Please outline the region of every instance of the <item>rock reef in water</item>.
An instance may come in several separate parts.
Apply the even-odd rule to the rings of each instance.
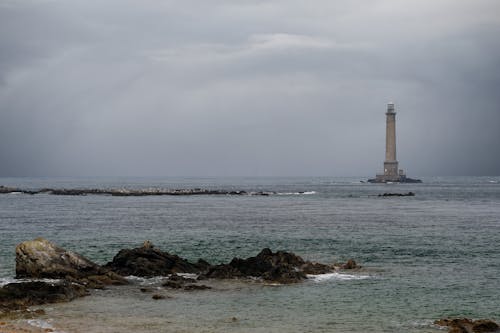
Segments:
[[[122,277],[105,268],[74,252],[63,249],[43,238],[38,238],[33,240],[20,243],[16,248],[16,278],[36,278],[65,279],[69,281],[76,282],[91,288],[101,288],[105,285],[116,284],[125,284],[126,280]]]
[[[131,189],[121,188],[117,189],[81,188],[68,189],[62,188],[25,189],[10,187],[0,186],[0,194],[17,193],[29,194],[33,195],[38,194],[45,194],[67,196],[99,195],[120,196],[163,196],[167,195],[172,196],[201,195],[248,195],[267,196],[271,194],[277,194],[274,192],[265,192],[261,191],[257,192],[248,192],[240,190],[216,190],[196,188],[190,189],[164,189],[158,188],[136,189]]]
[[[154,247],[150,242],[146,241],[142,247],[131,249],[124,249],[120,250],[113,260],[104,266],[114,272],[124,276],[133,275],[143,277],[164,276],[177,273],[199,273],[209,267],[208,263],[200,259],[197,263],[191,263],[187,260],[175,255],[164,252]]]
[[[304,261],[301,257],[289,252],[282,251],[278,251],[274,253],[269,249],[265,248],[256,256],[245,259],[235,258],[228,264],[222,264],[210,267],[208,271],[200,277],[205,278],[228,279],[234,278],[251,277],[256,277],[261,278],[266,281],[282,283],[286,284],[299,282],[307,278],[307,274],[321,274],[333,272],[336,269],[332,266]]]
[[[495,322],[491,320],[486,319],[474,320],[466,318],[447,318],[445,319],[439,319],[433,323],[439,326],[445,326],[449,328],[448,333],[491,333],[500,332],[500,326]]]
[[[212,265],[201,259],[195,263],[155,248],[151,242],[145,241],[142,247],[120,250],[110,263],[101,266],[74,252],[66,250],[43,238],[39,238],[21,243],[16,247],[16,278],[59,279],[52,283],[39,281],[12,283],[0,288],[0,312],[22,309],[28,306],[56,302],[64,302],[88,294],[88,289],[103,288],[107,285],[117,285],[129,283],[123,276],[132,275],[144,277],[169,276],[163,287],[189,291],[211,289],[209,286],[198,284],[198,280],[211,278],[216,279],[259,278],[264,281],[284,284],[295,283],[307,279],[307,274],[323,274],[335,271],[336,267],[304,260],[293,253],[282,251],[272,252],[269,248],[264,249],[256,256],[245,259],[235,258],[228,264]],[[349,269],[358,267],[354,261],[350,260],[339,268]],[[186,278],[176,273],[192,273],[198,275],[198,279]]]
[[[410,191],[411,192],[405,193],[387,193],[379,194],[378,197],[398,197],[411,196],[415,196],[415,193]]]
[[[145,277],[175,275],[165,283],[165,287],[176,288],[181,288],[186,279],[181,277],[175,278],[177,273],[194,273],[199,275],[198,279],[207,279],[259,278],[268,281],[282,283],[294,283],[307,279],[307,274],[321,274],[335,272],[334,266],[306,261],[295,254],[283,251],[278,251],[274,253],[268,248],[264,249],[256,256],[245,259],[235,258],[228,264],[211,265],[207,262],[201,259],[194,263],[175,255],[157,249],[149,241],[141,247],[130,249],[122,249],[105,267],[120,275],[131,275]],[[348,269],[358,267],[352,259],[345,265],[339,268]]]

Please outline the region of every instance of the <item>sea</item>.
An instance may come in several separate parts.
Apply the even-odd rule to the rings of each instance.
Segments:
[[[24,319],[28,324],[60,332],[248,332],[421,333],[444,332],[432,322],[445,317],[487,318],[500,321],[500,177],[423,177],[423,184],[372,184],[364,182],[368,177],[332,178],[272,178],[0,178],[0,185],[29,189],[46,188],[195,188],[273,192],[269,195],[214,195],[119,197],[98,195],[60,196],[45,194],[0,194],[0,284],[15,281],[15,248],[18,243],[42,236],[62,247],[79,253],[98,263],[105,264],[121,249],[141,246],[144,240],[150,240],[157,248],[191,260],[202,258],[213,264],[254,256],[264,248],[290,251],[308,260],[334,264],[354,258],[362,269],[314,276],[301,283],[289,285],[267,284],[254,280],[203,281],[213,289],[198,291],[174,291],[161,288],[162,277],[147,279],[129,277],[130,285],[91,291],[91,295],[66,303],[44,305],[45,314],[33,319]],[[416,196],[380,197],[382,193],[406,193],[412,191]],[[154,300],[151,293],[139,291],[146,286],[165,299]]]

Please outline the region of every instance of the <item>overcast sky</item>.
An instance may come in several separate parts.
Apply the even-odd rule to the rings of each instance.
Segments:
[[[398,160],[409,176],[436,175],[500,175],[500,0],[312,0],[135,0],[97,1],[81,0],[0,0],[0,176],[288,176],[292,175],[371,176],[382,171],[385,145],[385,113],[387,101],[396,104]]]

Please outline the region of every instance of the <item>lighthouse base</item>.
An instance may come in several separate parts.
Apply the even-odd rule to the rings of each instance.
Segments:
[[[423,182],[419,179],[415,179],[409,178],[404,175],[396,175],[398,176],[390,175],[376,175],[376,178],[372,179],[369,179],[368,182],[373,183],[421,183]]]

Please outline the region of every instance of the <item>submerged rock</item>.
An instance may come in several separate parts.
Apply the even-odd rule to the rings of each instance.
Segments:
[[[349,259],[346,263],[341,265],[342,270],[343,269],[347,269],[347,270],[360,268],[361,266],[358,265],[354,259]]]
[[[264,280],[287,284],[301,281],[307,278],[306,274],[321,274],[331,272],[335,269],[331,266],[303,261],[301,257],[289,252],[282,251],[278,251],[274,253],[269,249],[265,247],[257,256],[246,259],[235,258],[228,264],[222,264],[211,267],[202,277],[223,279],[245,277],[258,277]]]
[[[186,285],[185,285],[183,289],[187,291],[204,290],[212,289],[212,287],[204,285],[190,284]]]
[[[34,305],[39,305],[48,303],[65,302],[70,301],[78,297],[84,296],[88,294],[86,288],[81,285],[63,281],[55,283],[33,282],[11,283],[0,288],[0,310],[7,311],[21,309]]]
[[[104,266],[121,275],[131,275],[145,277],[164,276],[176,273],[198,273],[205,268],[205,262],[194,264],[178,256],[164,252],[154,247],[150,242],[141,247],[132,249],[124,249],[120,250],[113,260]]]
[[[495,322],[491,320],[485,319],[476,320],[472,320],[468,318],[447,318],[443,319],[439,319],[433,323],[439,326],[446,326],[449,328],[448,333],[489,333],[500,332],[500,326]]]
[[[48,240],[41,238],[20,243],[16,248],[16,278],[43,278],[66,279],[86,285],[91,288],[100,287],[104,285],[115,284],[125,284],[126,280],[122,277],[104,268],[84,257],[74,252],[66,250],[57,246]]]
[[[411,196],[415,196],[415,193],[410,191],[411,192],[405,193],[385,193],[377,195],[380,197],[391,197],[395,196],[398,197]]]

